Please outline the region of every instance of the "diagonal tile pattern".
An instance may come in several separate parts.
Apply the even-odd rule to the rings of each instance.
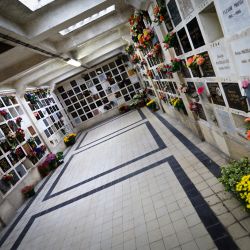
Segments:
[[[129,249],[157,249],[247,249],[250,242],[248,226],[249,216],[243,212],[237,202],[231,197],[224,193],[223,188],[217,180],[220,162],[223,160],[216,151],[207,144],[191,137],[185,129],[181,129],[165,117],[159,114],[155,115],[144,109],[117,117],[82,133],[78,139],[78,143],[66,152],[65,164],[57,170],[40,184],[35,197],[28,201],[9,227],[3,233],[0,242],[1,249]],[[209,154],[213,154],[215,160],[211,160]]]

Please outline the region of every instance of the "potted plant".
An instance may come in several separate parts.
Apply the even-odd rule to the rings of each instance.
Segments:
[[[250,211],[250,198],[249,200],[250,194],[250,163],[249,159],[246,157],[241,159],[236,161],[236,160],[232,161],[228,164],[227,165],[222,167],[221,172],[220,182],[225,186],[226,191],[228,191],[232,192],[235,196],[237,198],[243,203],[245,207],[248,212]]]
[[[22,190],[21,188],[21,191],[25,198],[27,198],[31,197],[35,195],[34,185],[29,185],[25,186]]]
[[[119,112],[121,113],[125,113],[129,111],[130,109],[130,107],[126,104],[124,104],[119,107]]]
[[[155,101],[155,99],[154,101],[153,99],[149,101],[146,105],[151,111],[157,111],[157,105]]]
[[[72,133],[67,135],[64,137],[64,142],[66,146],[70,146],[74,145],[74,144],[76,140],[76,134]]]
[[[46,177],[50,172],[51,171],[48,164],[44,163],[41,164],[37,167],[39,172],[41,176],[42,177]]]
[[[44,164],[48,164],[48,165],[51,170],[55,170],[53,169],[57,168],[58,164],[57,166],[57,159],[55,154],[51,153],[50,153],[46,156],[46,160],[45,158]]]
[[[62,164],[64,161],[63,152],[57,152],[56,157],[57,162],[58,166]]]

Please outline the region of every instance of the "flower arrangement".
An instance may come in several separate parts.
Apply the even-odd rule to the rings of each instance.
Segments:
[[[0,115],[2,115],[5,119],[7,117],[8,113],[6,110],[0,110]]]
[[[241,86],[243,89],[247,89],[250,85],[250,81],[248,80],[244,80],[241,82]]]
[[[165,18],[164,17],[166,13],[166,8],[164,7],[159,7],[158,5],[156,6],[155,6],[153,10],[154,18],[153,22],[157,23],[159,25],[163,22]]]
[[[172,74],[172,69],[171,65],[162,63],[160,64],[159,64],[157,68],[156,67],[157,72],[163,72],[167,74],[171,74],[170,75]]]
[[[248,140],[250,140],[250,118],[247,118],[244,120],[246,124],[246,135]]]
[[[238,182],[236,186],[236,190],[238,193],[240,199],[245,203],[246,209],[250,211],[250,174],[243,176],[240,181],[241,182]]]
[[[34,185],[29,185],[27,186],[26,186],[22,189],[21,190],[22,194],[27,198],[31,197],[35,195]]]
[[[196,104],[197,103],[191,102],[189,104],[189,109],[193,112],[197,112],[198,110],[198,108]]]
[[[232,161],[227,165],[222,167],[220,181],[225,187],[226,191],[230,191],[241,201],[242,201],[245,207],[249,212],[250,210],[249,202],[250,194],[250,181],[249,177],[250,173],[250,162],[248,158],[243,158],[241,159],[236,161]]]
[[[16,120],[16,124],[20,127],[21,127],[21,123],[23,119],[21,118],[23,117],[17,117]]]
[[[197,67],[202,65],[203,63],[204,65],[205,59],[202,55],[194,55],[194,56],[187,59],[186,66],[189,68],[197,68]]]
[[[11,144],[16,142],[16,133],[12,131],[10,131],[7,136],[7,138]]]
[[[153,47],[151,51],[147,54],[148,57],[153,58],[159,57],[161,54],[161,47],[159,43],[156,43]]]
[[[134,53],[134,49],[133,45],[130,45],[126,47],[125,51],[130,55],[132,55]]]
[[[152,71],[148,69],[147,72],[147,76],[152,79],[153,79],[153,75]]]
[[[203,94],[205,90],[205,86],[201,86],[197,88],[197,93],[198,95],[202,95]]]
[[[172,60],[171,58],[171,64],[173,74],[175,72],[177,72],[181,70],[181,60],[177,58],[173,58]]]
[[[5,174],[2,178],[2,180],[8,183],[9,182],[14,179],[12,178],[14,177],[13,174],[8,173],[10,174]]]
[[[25,134],[23,129],[19,128],[16,130],[16,138],[21,142],[25,140]]]
[[[179,111],[180,111],[180,110],[185,108],[184,105],[184,104],[181,98],[177,97],[172,97],[171,99],[170,97],[169,103],[175,108]]]
[[[174,45],[176,41],[176,36],[174,32],[170,32],[172,33],[169,33],[165,36],[163,41],[164,45],[164,47],[166,50],[170,48],[174,47]]]
[[[138,54],[134,54],[131,59],[132,63],[135,64],[139,63],[141,60],[140,56]]]
[[[153,100],[150,100],[150,101],[146,103],[146,105],[150,110],[155,111],[157,110],[157,105],[155,101],[156,100],[151,99]]]
[[[35,94],[33,93],[26,93],[25,96],[26,100],[30,102],[32,104],[36,104],[37,102],[37,98]]]
[[[57,163],[57,159],[55,154],[51,153],[49,153],[46,157],[45,161],[43,163],[44,165],[49,167],[51,171],[52,170],[54,169],[58,166]]]
[[[68,134],[68,135],[64,137],[64,142],[66,146],[70,146],[74,144],[75,143],[76,135],[77,134],[72,133],[70,134]]]
[[[139,45],[140,45],[144,48],[148,47],[151,43],[154,36],[154,34],[153,30],[149,29],[145,29],[142,31],[144,32],[138,35],[138,39]]]
[[[136,43],[138,42],[138,35],[143,32],[144,25],[143,20],[143,13],[141,11],[137,11],[132,15],[130,16],[129,21],[130,28],[130,32],[132,36],[132,40]]]

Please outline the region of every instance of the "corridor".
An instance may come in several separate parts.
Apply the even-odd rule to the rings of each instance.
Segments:
[[[96,250],[100,249],[149,250],[178,249],[190,250],[201,249],[247,249],[249,242],[249,232],[250,218],[239,203],[227,193],[217,179],[219,175],[219,166],[225,163],[224,156],[206,142],[202,142],[180,125],[159,113],[155,114],[144,108],[116,117],[79,134],[76,144],[72,147],[65,151],[65,162],[52,175],[47,177],[37,188],[37,195],[25,204],[7,228],[3,231],[0,243],[1,249],[46,250],[73,249]]]

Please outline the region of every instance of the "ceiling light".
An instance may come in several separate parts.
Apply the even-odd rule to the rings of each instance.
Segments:
[[[34,11],[41,8],[46,5],[47,5],[52,2],[56,0],[19,0],[19,2],[20,2],[28,8],[33,11]]]
[[[60,34],[64,36],[73,31],[98,19],[101,17],[106,15],[114,11],[115,9],[115,5],[113,5],[99,12],[92,15],[93,16],[88,17],[81,21],[67,28],[60,31],[59,32]]]
[[[77,67],[80,67],[81,66],[81,62],[73,59],[69,59],[67,62],[66,60],[67,64]]]

